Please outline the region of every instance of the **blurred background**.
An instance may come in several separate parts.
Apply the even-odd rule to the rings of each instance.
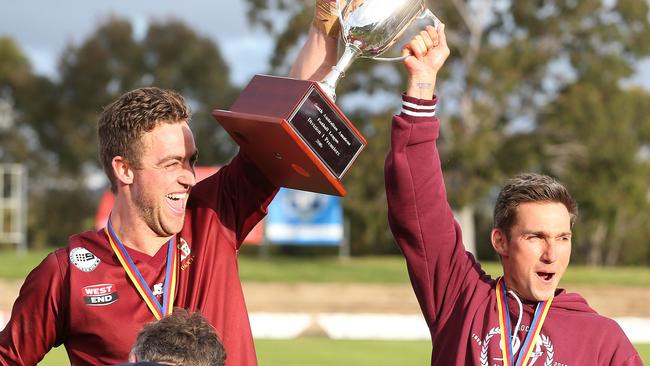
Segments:
[[[635,341],[646,362],[650,362],[650,309],[650,101],[650,1],[644,0],[502,0],[428,1],[428,6],[445,22],[452,53],[438,81],[439,113],[442,122],[441,155],[450,201],[462,225],[467,244],[492,275],[500,274],[489,240],[492,207],[501,183],[510,176],[527,170],[549,174],[565,182],[579,204],[581,214],[574,229],[573,256],[563,287],[583,293],[597,310],[624,323],[645,324]],[[209,114],[212,109],[227,109],[255,73],[286,75],[312,21],[313,0],[147,1],[131,2],[71,0],[59,3],[25,0],[4,3],[0,15],[0,193],[0,324],[7,315],[23,278],[51,249],[66,245],[69,234],[96,228],[100,203],[108,185],[97,159],[95,125],[99,110],[127,90],[150,85],[174,89],[188,98],[194,112],[192,127],[201,153],[199,166],[216,167],[227,163],[238,148]],[[364,60],[357,60],[337,88],[338,105],[370,142],[344,179],[349,195],[334,202],[312,196],[292,199],[280,212],[333,205],[332,217],[317,219],[335,225],[336,239],[272,239],[263,226],[241,253],[241,270],[261,365],[396,364],[428,364],[430,346],[400,253],[387,227],[382,163],[388,150],[390,117],[399,110],[405,75],[399,64]],[[399,339],[376,340],[377,330],[355,335],[340,330],[340,322],[368,330],[373,323],[381,323],[392,334],[406,334]],[[407,318],[362,318],[381,314]],[[265,330],[270,328],[287,330],[283,336]]]

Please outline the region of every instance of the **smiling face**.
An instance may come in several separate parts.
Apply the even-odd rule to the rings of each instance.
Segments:
[[[151,131],[144,134],[141,139],[143,149],[137,167],[133,169],[133,182],[130,186],[131,198],[138,215],[153,232],[159,236],[168,237],[180,232],[184,223],[185,209],[190,191],[196,182],[194,167],[197,157],[197,151],[193,136],[186,121],[175,123],[161,123]]]
[[[515,221],[508,236],[500,229],[493,229],[492,234],[492,245],[501,257],[506,285],[510,289],[525,299],[533,301],[541,301],[549,299],[553,294],[566,270],[570,259],[571,249],[571,217],[565,205],[558,202],[530,202],[521,204],[517,207]]]

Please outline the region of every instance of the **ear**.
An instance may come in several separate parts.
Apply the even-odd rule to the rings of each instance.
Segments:
[[[501,257],[506,256],[508,247],[508,241],[507,237],[504,232],[500,229],[494,228],[491,233],[491,242],[494,249]]]
[[[112,165],[113,171],[117,180],[118,184],[129,185],[133,183],[134,178],[134,174],[132,169],[129,163],[124,157],[120,156],[115,156],[112,160]]]
[[[137,356],[134,354],[133,349],[129,354],[128,358],[128,362],[133,363],[139,362],[138,361]]]

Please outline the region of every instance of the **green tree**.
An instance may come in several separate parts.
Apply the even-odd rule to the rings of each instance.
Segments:
[[[141,75],[150,78],[152,85],[178,90],[189,102],[193,110],[192,127],[200,154],[199,163],[203,165],[226,164],[236,151],[236,145],[209,113],[215,109],[225,109],[230,106],[238,94],[238,90],[231,84],[229,68],[216,45],[211,39],[201,36],[181,22],[173,21],[152,23],[142,44],[144,52],[145,69]]]
[[[88,185],[87,177],[102,174],[97,158],[96,123],[100,110],[123,93],[134,88],[153,85],[177,90],[187,98],[194,112],[192,124],[201,154],[200,165],[225,164],[234,154],[235,146],[210,115],[211,110],[228,106],[237,94],[228,77],[229,71],[215,43],[176,20],[151,23],[143,39],[137,38],[130,23],[120,18],[109,18],[98,25],[97,29],[79,44],[69,44],[63,52],[59,61],[59,78],[54,80],[33,76],[26,58],[10,41],[0,41],[0,92],[10,96],[14,103],[18,126],[24,126],[23,143],[15,138],[16,131],[0,131],[2,141],[1,158],[6,160],[10,146],[17,146],[11,149],[12,159],[27,161],[30,167],[30,242],[33,246],[64,245],[69,234],[93,228],[94,212],[99,197]],[[74,210],[69,208],[74,201]]]
[[[359,112],[350,114],[350,119],[356,123],[360,121],[364,128],[364,134],[368,142],[366,149],[355,162],[344,180],[348,195],[343,202],[347,217],[350,221],[350,242],[353,255],[395,253],[396,249],[390,231],[388,230],[386,197],[385,195],[383,170],[385,155],[389,148],[389,140],[385,138],[388,134],[390,126],[388,122],[395,111],[390,110],[368,116],[368,114]]]
[[[576,228],[575,242],[577,259],[593,264],[649,263],[650,242],[648,242],[648,210],[650,206],[648,193],[649,163],[647,150],[650,142],[648,137],[650,93],[626,86],[624,81],[633,75],[636,61],[650,53],[650,24],[648,20],[648,2],[628,0],[611,4],[598,1],[556,2],[551,16],[536,21],[533,10],[523,6],[515,8],[515,13],[534,30],[539,33],[553,31],[560,46],[556,58],[565,60],[565,67],[569,72],[569,80],[559,84],[556,96],[537,113],[534,145],[541,161],[540,169],[557,176],[566,183],[573,192],[581,208],[581,217]]]
[[[0,98],[2,126],[0,126],[0,162],[17,163],[25,164],[28,170],[30,186],[28,197],[28,240],[32,243],[41,243],[32,239],[43,233],[43,229],[38,218],[53,214],[44,203],[51,199],[57,200],[62,197],[55,192],[51,192],[50,197],[43,195],[43,191],[33,187],[42,187],[52,181],[47,178],[57,173],[50,164],[56,157],[41,150],[40,143],[35,127],[35,122],[44,119],[50,119],[54,113],[51,108],[54,86],[48,79],[34,74],[27,58],[19,47],[11,38],[0,38]]]
[[[93,34],[79,45],[69,45],[61,58],[60,67],[61,80],[58,86],[57,114],[55,119],[38,129],[44,147],[57,152],[60,159],[60,169],[73,174],[78,174],[96,164],[95,124],[99,111],[124,92],[139,87],[152,85],[177,90],[187,98],[192,107],[194,114],[192,122],[198,145],[201,150],[201,162],[205,164],[224,163],[232,156],[234,149],[209,113],[213,109],[229,105],[237,94],[228,77],[229,71],[216,45],[209,39],[198,35],[178,20],[151,23],[143,40],[137,40],[128,21],[115,18],[110,18],[98,26]]]
[[[649,264],[650,244],[647,239],[650,235],[650,189],[648,185],[650,174],[650,160],[647,149],[650,143],[647,131],[650,124],[650,94],[639,89],[624,90],[612,84],[607,88],[597,84],[581,83],[563,91],[558,102],[550,106],[540,119],[539,139],[547,142],[542,148],[545,156],[544,169],[561,178],[571,189],[580,206],[580,216],[576,229],[575,245],[579,255],[592,265],[613,265],[621,263]]]
[[[23,90],[31,83],[34,78],[29,61],[13,40],[4,37],[0,39],[0,162],[19,162],[24,161],[27,153],[28,146],[25,138],[19,131],[19,121],[21,117],[16,109],[16,99],[20,99]]]

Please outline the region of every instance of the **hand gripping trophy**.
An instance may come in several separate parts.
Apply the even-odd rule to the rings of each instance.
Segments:
[[[338,62],[321,82],[256,74],[229,110],[215,110],[212,114],[238,144],[245,154],[250,157],[273,183],[280,186],[296,189],[342,196],[347,194],[340,180],[367,144],[365,139],[334,103],[336,84],[355,59],[362,57],[384,60],[401,60],[401,57],[387,59],[378,57],[399,39],[401,35],[415,19],[430,18],[436,27],[440,22],[425,6],[423,0],[337,0],[342,37],[345,43],[345,51]]]

